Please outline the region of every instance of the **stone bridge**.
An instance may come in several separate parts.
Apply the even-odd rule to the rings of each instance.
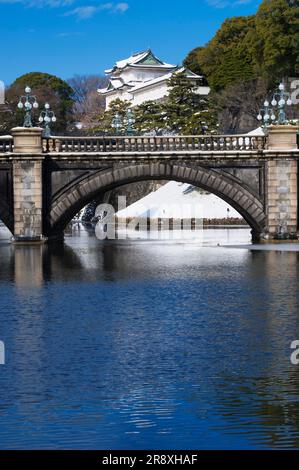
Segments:
[[[298,126],[272,126],[267,137],[245,135],[223,136],[184,136],[162,137],[127,136],[119,137],[53,137],[43,140],[41,128],[16,128],[12,130],[12,137],[0,137],[0,217],[12,233],[14,242],[53,240],[63,238],[63,232],[66,226],[79,210],[93,200],[100,199],[106,191],[137,181],[152,180],[172,180],[192,184],[215,194],[232,206],[240,213],[251,227],[254,239],[275,237],[282,230],[294,238],[298,232],[298,166],[299,152],[297,142]]]

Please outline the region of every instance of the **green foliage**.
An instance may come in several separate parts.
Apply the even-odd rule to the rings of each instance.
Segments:
[[[137,107],[135,111],[135,126],[136,132],[143,134],[152,132],[159,133],[161,129],[165,128],[164,113],[163,107],[160,102],[154,101],[146,101]]]
[[[25,112],[17,110],[17,103],[20,95],[24,95],[24,90],[27,85],[32,89],[32,94],[36,96],[41,108],[33,112],[33,118],[34,124],[38,124],[38,116],[45,103],[48,102],[55,113],[57,120],[55,126],[52,126],[53,130],[62,132],[66,130],[68,123],[72,121],[72,116],[73,98],[72,100],[73,91],[71,87],[64,81],[53,75],[38,72],[34,72],[23,75],[16,80],[7,91],[6,96],[8,105],[10,112],[6,125],[8,130],[15,125],[22,125]]]
[[[286,76],[294,76],[299,73],[299,4],[298,0],[264,0],[261,5],[255,17],[255,28],[250,32],[248,46],[251,51],[255,68],[257,74],[271,81],[273,78],[278,80]]]
[[[202,84],[205,85],[207,84],[207,81],[205,77],[204,78],[204,73],[200,64],[199,63],[198,56],[200,53],[204,48],[202,47],[198,47],[189,52],[183,63],[184,66],[189,70],[198,75],[203,76]]]
[[[179,134],[192,135],[216,132],[217,126],[217,120],[215,111],[211,105],[209,98],[201,95],[197,92],[199,83],[186,79],[186,72],[181,72],[173,75],[169,81],[170,92],[163,106],[165,125],[168,130]]]
[[[199,83],[186,78],[186,71],[175,73],[169,81],[169,96],[163,101],[147,101],[134,108],[135,126],[134,124],[135,133],[141,134],[154,132],[156,134],[168,133],[189,134],[200,134],[204,133],[215,132],[217,128],[216,112],[212,107],[208,98],[197,93]],[[118,114],[124,124],[121,132],[125,133],[125,119],[127,110],[132,106],[128,101],[117,99],[110,103],[109,109],[103,114],[99,116],[99,124],[93,131],[97,133],[114,133],[115,130],[112,125],[115,115]]]
[[[253,76],[253,70],[252,59],[247,47],[247,35],[254,22],[254,17],[237,17],[225,20],[220,30],[218,30],[214,38],[209,42],[205,48],[201,48],[197,50],[196,57],[201,66],[203,71],[207,77],[209,85],[216,91],[238,80],[247,80]]]
[[[154,132],[158,134],[169,133],[191,135],[216,132],[217,128],[217,120],[216,113],[209,100],[206,96],[199,95],[197,91],[199,83],[186,78],[187,70],[173,74],[168,83],[169,87],[169,94],[167,98],[160,102],[154,101],[148,101],[135,108],[135,117],[136,121],[135,126],[136,132],[143,133]]]
[[[16,79],[12,86],[19,86],[21,87],[30,86],[33,90],[38,89],[42,89],[46,87],[54,91],[60,99],[70,103],[72,105],[73,101],[72,98],[73,92],[72,88],[68,84],[68,83],[56,76],[47,73],[35,72],[31,72],[20,77]]]
[[[117,113],[120,117],[121,121],[123,125],[122,129],[120,129],[121,133],[125,131],[125,117],[128,110],[131,106],[131,103],[128,101],[122,101],[121,99],[117,98],[110,103],[108,110],[101,114],[98,118],[98,125],[92,129],[92,132],[97,133],[108,133],[110,134],[115,132],[115,129],[113,127],[113,119]]]
[[[191,51],[185,60],[185,64],[189,66],[194,72],[203,72],[213,90],[218,91],[234,83],[249,81],[253,79],[263,78],[271,85],[286,76],[296,76],[299,71],[299,0],[263,0],[256,15],[244,17],[236,17],[225,20],[221,27],[205,47],[201,47]]]

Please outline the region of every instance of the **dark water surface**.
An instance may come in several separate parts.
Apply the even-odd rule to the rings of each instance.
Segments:
[[[0,338],[6,345],[6,366],[0,366],[0,447],[4,449],[58,448],[65,449],[182,449],[299,448],[299,368],[290,364],[290,342],[299,338],[299,252],[258,251],[174,242],[100,242],[82,230],[60,247],[16,247],[9,244],[4,232],[0,241]],[[249,231],[210,231],[209,244],[215,244],[218,237],[224,242],[248,241]]]

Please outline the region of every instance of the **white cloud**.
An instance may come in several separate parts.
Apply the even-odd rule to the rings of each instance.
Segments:
[[[85,35],[81,32],[60,32],[55,35],[55,37],[59,38],[63,38],[74,37],[84,36]]]
[[[123,13],[124,12],[128,10],[129,9],[129,5],[130,4],[122,2],[124,3],[120,3],[116,4],[115,9],[115,11],[118,11]]]
[[[88,6],[84,7],[78,7],[73,10],[69,11],[70,12],[65,13],[65,16],[75,16],[79,19],[82,20],[90,18],[98,11],[98,8],[94,6]]]
[[[65,14],[65,16],[76,16],[80,20],[88,19],[92,17],[97,13],[103,11],[109,11],[113,13],[125,13],[129,8],[129,4],[126,2],[109,2],[101,4],[84,6],[79,6],[70,11]],[[32,8],[42,8],[46,7],[53,8],[59,8],[68,7],[77,2],[77,0],[0,0],[0,4],[21,4],[27,7]]]
[[[28,7],[33,8],[38,8],[49,7],[54,8],[70,6],[74,1],[75,0],[0,0],[0,4],[22,4]]]
[[[122,13],[126,12],[129,8],[129,4],[124,2],[116,3],[109,2],[111,3],[105,3],[98,6],[91,5],[87,6],[78,7],[70,11],[66,12],[64,16],[75,16],[79,20],[85,20],[91,18],[96,14],[103,11],[108,11],[114,13]]]
[[[252,3],[253,0],[206,0],[206,3],[215,8],[219,8],[220,9],[228,7],[235,7],[239,5],[242,5]]]

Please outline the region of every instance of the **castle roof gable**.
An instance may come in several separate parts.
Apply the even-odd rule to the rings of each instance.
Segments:
[[[126,59],[116,62],[112,69],[109,69],[105,71],[106,74],[110,74],[117,71],[121,71],[128,67],[157,68],[170,69],[174,69],[176,66],[164,62],[154,55],[152,51],[149,48],[148,50],[133,55]]]
[[[158,84],[163,82],[167,82],[173,75],[179,73],[183,73],[187,79],[199,81],[204,77],[194,73],[188,69],[184,67],[175,67],[173,70],[169,71],[162,76],[140,82],[136,81],[125,82],[119,77],[111,77],[108,87],[102,90],[98,90],[101,94],[105,94],[116,90],[125,88],[130,89],[130,93],[138,92],[149,87],[154,86]]]

